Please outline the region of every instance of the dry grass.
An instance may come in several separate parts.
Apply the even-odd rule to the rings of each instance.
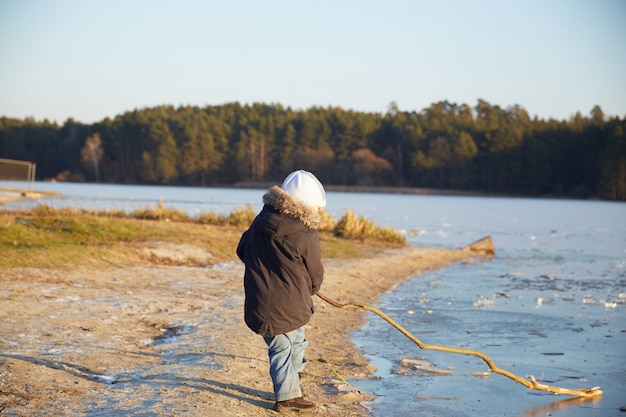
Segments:
[[[406,239],[404,235],[397,231],[389,227],[385,227],[381,228],[372,221],[364,217],[358,217],[353,211],[348,210],[346,214],[342,217],[335,227],[334,231],[337,236],[347,239],[351,239],[370,240],[392,244],[402,245],[406,245]]]
[[[227,225],[230,226],[246,228],[250,225],[256,216],[256,214],[251,206],[247,206],[246,208],[241,208],[233,210],[230,214],[226,215],[216,214],[212,212],[203,213],[198,217],[198,222],[202,224],[209,224],[223,226]]]
[[[142,260],[142,251],[148,243],[160,242],[193,245],[211,254],[213,263],[236,260],[235,249],[242,232],[247,228],[256,215],[251,207],[235,210],[227,216],[206,213],[195,219],[190,218],[183,212],[159,206],[153,210],[143,209],[127,214],[121,211],[104,211],[82,210],[39,205],[31,210],[0,210],[0,268],[15,267],[30,267],[63,268],[75,265],[98,265],[105,263],[120,265],[130,264]],[[329,258],[370,257],[374,248],[405,245],[404,240],[387,239],[384,231],[365,219],[360,219],[356,224],[368,233],[345,233],[345,224],[352,224],[352,217],[337,222],[327,213],[323,211],[320,232],[323,256]]]

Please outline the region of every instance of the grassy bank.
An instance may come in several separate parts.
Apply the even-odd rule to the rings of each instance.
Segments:
[[[41,205],[35,208],[26,210],[0,210],[0,268],[15,267],[65,268],[81,265],[98,267],[110,264],[118,266],[131,265],[140,262],[161,263],[162,259],[147,254],[143,249],[148,245],[173,244],[197,247],[210,255],[210,264],[236,260],[235,249],[241,234],[249,225],[256,215],[251,208],[237,209],[227,215],[205,213],[196,218],[189,218],[185,212],[166,208],[160,205],[153,209],[141,209],[133,212],[80,210],[67,208],[62,209]],[[362,257],[373,256],[377,249],[402,246],[406,244],[403,235],[389,228],[381,228],[371,221],[350,212],[337,221],[323,211],[323,221],[320,230],[323,256],[327,258]],[[206,264],[208,260],[196,261],[188,259],[177,263],[184,265]]]

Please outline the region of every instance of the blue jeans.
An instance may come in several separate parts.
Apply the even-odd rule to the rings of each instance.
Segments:
[[[305,338],[304,326],[292,331],[271,337],[264,336],[264,340],[268,346],[268,352],[270,367],[270,375],[272,379],[276,401],[283,401],[288,400],[302,396],[298,372],[304,371],[307,361],[304,355],[308,342]]]

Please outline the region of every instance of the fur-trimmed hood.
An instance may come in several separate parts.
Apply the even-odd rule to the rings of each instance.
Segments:
[[[263,195],[263,203],[268,205],[279,211],[281,213],[294,217],[302,222],[309,228],[314,229],[318,229],[321,221],[320,215],[317,209],[296,198],[278,186],[273,186]]]

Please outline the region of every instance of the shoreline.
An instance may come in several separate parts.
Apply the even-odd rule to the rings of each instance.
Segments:
[[[55,415],[91,415],[108,409],[111,415],[150,413],[154,415],[215,416],[274,416],[272,387],[268,372],[266,347],[261,338],[250,331],[243,322],[242,265],[235,261],[204,267],[153,266],[148,264],[91,268],[71,268],[61,271],[32,268],[11,268],[3,271],[1,280],[5,289],[0,294],[0,314],[5,317],[0,344],[1,405],[7,415],[42,416],[53,410]],[[356,391],[338,379],[350,380],[370,377],[375,369],[350,341],[350,333],[359,329],[367,319],[364,312],[334,308],[315,296],[316,312],[306,329],[309,346],[307,350],[308,365],[302,383],[306,396],[318,405],[317,410],[309,415],[368,416],[362,403],[372,399],[373,394]],[[367,259],[332,259],[324,261],[326,271],[321,293],[340,302],[374,304],[380,295],[423,273],[480,256],[467,250],[409,247],[379,251]],[[174,257],[191,248],[172,247]]]
[[[597,196],[581,197],[565,195],[541,194],[492,193],[488,192],[447,189],[440,189],[398,186],[375,186],[345,185],[325,185],[326,191],[333,192],[356,193],[389,194],[430,196],[457,197],[500,198],[554,199],[561,200],[600,201],[614,201],[598,198]],[[27,199],[39,199],[49,197],[61,197],[62,193],[37,190],[14,189],[0,188],[0,206],[6,203],[18,202]],[[177,185],[174,187],[222,188],[265,190],[278,183],[275,182],[239,182],[228,185],[196,186]],[[99,185],[128,185],[126,184],[100,183],[92,183]],[[152,186],[143,184],[142,186]]]
[[[38,200],[44,197],[58,197],[62,195],[61,193],[45,191],[18,189],[0,188],[0,206],[9,203],[18,202],[26,200]]]
[[[321,386],[326,385],[326,390],[319,395],[330,403],[326,413],[343,417],[354,416],[369,416],[368,411],[362,403],[370,401],[376,397],[372,394],[356,391],[331,376],[331,383],[323,382],[331,368],[347,380],[368,378],[372,376],[376,369],[351,341],[350,333],[359,330],[366,321],[366,311],[337,309],[318,298],[315,303],[318,311],[311,322],[311,329],[307,329],[311,342],[308,352],[319,355],[319,363],[315,367],[319,374],[316,381]],[[375,305],[383,294],[393,291],[396,287],[410,279],[414,279],[430,271],[441,269],[460,262],[470,262],[479,255],[461,249],[456,250],[412,247],[386,251],[382,256],[366,260],[358,259],[345,261],[331,262],[327,269],[328,279],[322,287],[321,293],[338,302],[366,305]],[[333,363],[325,359],[326,352],[334,352]],[[327,337],[324,343],[318,346],[317,340]],[[328,338],[328,332],[332,333],[332,338]],[[416,352],[420,349],[415,345]],[[322,412],[318,415],[328,415]]]

